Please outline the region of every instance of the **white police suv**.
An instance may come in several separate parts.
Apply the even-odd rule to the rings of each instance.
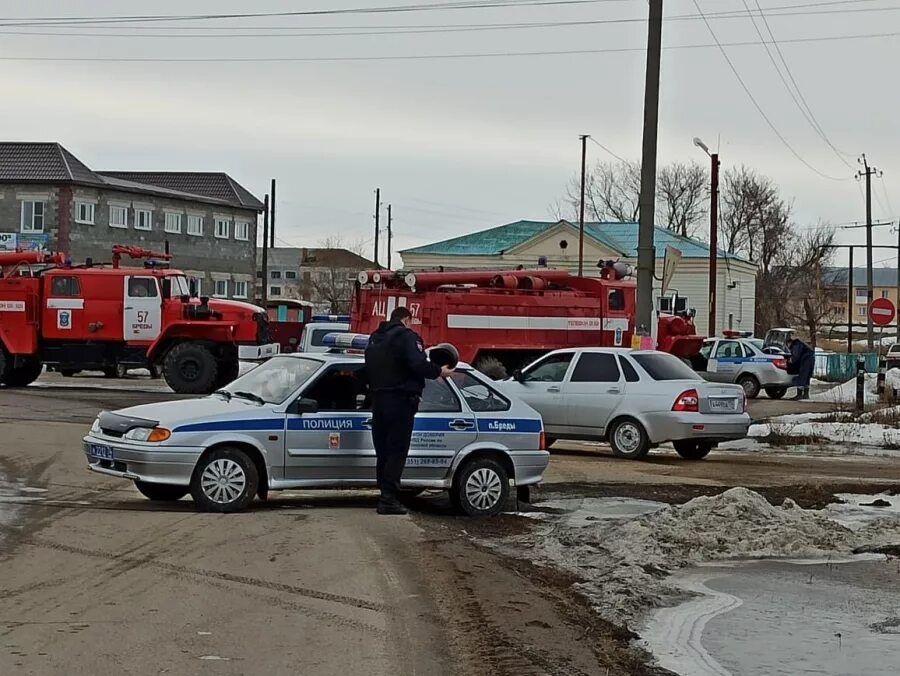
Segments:
[[[208,397],[139,406],[100,414],[83,442],[90,470],[132,480],[139,491],[151,500],[175,501],[190,493],[198,509],[230,513],[247,507],[257,494],[263,498],[272,490],[375,486],[375,455],[370,433],[371,411],[361,355],[334,351],[327,353],[276,356]],[[497,391],[492,382],[462,363],[450,378],[426,382],[402,483],[404,489],[446,489],[457,508],[470,515],[494,515],[502,509],[512,486],[526,486],[539,482],[549,462],[540,415],[523,402]],[[366,337],[344,334],[334,342],[364,349]]]

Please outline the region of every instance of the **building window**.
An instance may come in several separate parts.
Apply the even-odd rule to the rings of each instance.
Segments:
[[[182,215],[178,213],[165,213],[165,232],[180,234],[182,230]]]
[[[882,299],[886,299],[889,298],[889,291],[887,290],[882,290],[881,293],[881,297]]]
[[[221,219],[216,219],[215,222],[215,234],[214,232],[216,238],[223,238],[227,239],[229,236],[229,221]]]
[[[203,216],[188,215],[187,222],[187,235],[202,236],[203,232]]]
[[[867,288],[856,288],[855,292],[856,296],[856,303],[867,303],[868,299]]]
[[[297,275],[298,274],[294,271],[285,271],[284,275],[285,279],[296,279]]]
[[[235,222],[235,233],[234,237],[237,240],[249,241],[249,223],[245,222]]]
[[[76,202],[75,213],[75,221],[78,223],[94,225],[95,220],[95,204],[86,202]]]
[[[282,276],[281,271],[273,270],[275,271],[271,271],[270,275],[272,279],[281,279]]]
[[[128,208],[120,206],[116,206],[110,205],[109,210],[109,226],[119,228],[127,228],[128,224]]]
[[[863,306],[859,307],[858,308],[858,315],[863,317],[867,316],[867,307]]]
[[[277,286],[271,286],[270,289],[270,296],[280,296],[281,294],[281,287]]]
[[[243,281],[235,281],[233,285],[233,296],[236,298],[247,298],[247,282]]]
[[[26,200],[22,202],[21,215],[21,232],[44,232],[44,224],[45,202],[41,201]]]
[[[258,279],[263,279],[263,272],[260,270],[259,269],[256,273],[257,280]]]
[[[228,284],[227,280],[214,280],[214,296],[219,297],[226,297],[228,294]]]
[[[189,282],[193,285],[193,292],[196,297],[202,296],[202,278],[192,277]]]
[[[134,228],[138,230],[152,230],[152,217],[153,213],[152,210],[146,209],[135,209],[135,219]]]

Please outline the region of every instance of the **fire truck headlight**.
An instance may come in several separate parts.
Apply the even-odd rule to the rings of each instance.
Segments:
[[[170,438],[171,434],[170,430],[160,427],[154,428],[136,428],[128,431],[124,436],[125,439],[142,442],[152,442],[156,443],[165,441]]]

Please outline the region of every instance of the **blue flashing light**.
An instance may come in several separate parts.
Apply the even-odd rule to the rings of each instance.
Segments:
[[[333,314],[329,315],[325,314],[318,314],[316,315],[312,315],[311,320],[313,322],[339,322],[350,323],[350,315],[339,315]]]
[[[365,350],[368,345],[369,340],[369,336],[365,334],[343,333],[328,333],[322,338],[322,345],[337,350]]]

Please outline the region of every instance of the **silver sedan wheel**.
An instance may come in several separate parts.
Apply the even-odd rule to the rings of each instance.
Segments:
[[[219,504],[226,504],[234,502],[239,499],[246,487],[247,479],[245,472],[241,465],[229,458],[219,458],[211,462],[202,472],[200,482],[203,493],[212,501]]]
[[[627,421],[618,425],[614,435],[614,440],[616,445],[622,453],[629,454],[636,452],[640,446],[642,438],[641,431],[634,422]]]
[[[497,473],[491,469],[482,467],[473,472],[468,478],[465,487],[465,494],[468,502],[481,511],[489,510],[496,505],[502,494],[502,482]]]

